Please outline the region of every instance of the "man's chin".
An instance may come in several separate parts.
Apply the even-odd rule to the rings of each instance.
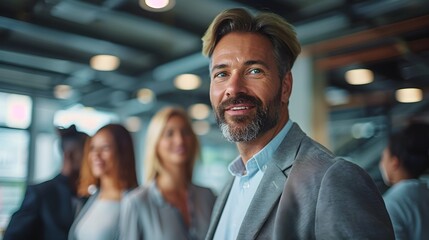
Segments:
[[[247,128],[248,126],[248,125],[247,121],[237,121],[229,120],[231,121],[226,121],[225,123],[230,131],[235,132],[241,132]]]
[[[225,121],[228,125],[232,126],[234,125],[241,126],[249,124],[251,122],[252,116],[244,115],[238,115],[234,116],[227,116],[225,117]]]

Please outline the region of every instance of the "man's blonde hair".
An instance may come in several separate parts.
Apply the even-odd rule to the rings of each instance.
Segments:
[[[260,13],[254,16],[244,9],[238,8],[222,11],[213,21],[202,38],[203,43],[202,52],[204,56],[211,57],[216,46],[220,39],[229,33],[234,32],[248,32],[260,34],[268,38],[273,45],[273,49],[281,80],[288,71],[290,71],[297,57],[301,51],[301,47],[296,35],[296,33],[292,25],[288,23],[285,19],[278,15],[273,13],[265,12]]]

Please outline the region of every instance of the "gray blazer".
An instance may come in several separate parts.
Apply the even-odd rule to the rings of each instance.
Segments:
[[[369,175],[362,169],[353,163],[337,158],[325,148],[311,139],[294,123],[292,127],[269,163],[259,186],[251,202],[239,231],[237,238],[245,240],[254,239],[377,239],[394,239],[393,229],[381,195]],[[206,239],[212,239],[214,235],[233,183],[231,179],[219,196],[213,210],[211,222]]]
[[[215,200],[215,196],[210,189],[192,184],[189,185],[188,205],[191,218],[190,226],[186,226],[178,209],[166,201],[157,187],[155,182],[153,181],[134,190],[123,199],[121,211],[120,224],[120,239],[123,240],[183,240],[199,240],[204,239],[208,228],[212,210]]]

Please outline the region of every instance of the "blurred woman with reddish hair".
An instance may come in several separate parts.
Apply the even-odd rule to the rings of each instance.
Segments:
[[[118,229],[121,199],[128,191],[134,188],[138,185],[137,181],[135,163],[135,155],[132,137],[126,128],[119,124],[108,124],[98,130],[86,145],[85,154],[81,170],[80,181],[78,189],[78,194],[83,197],[89,197],[87,202],[77,217],[73,224],[69,234],[69,239],[83,239],[100,240],[117,239],[119,235]]]

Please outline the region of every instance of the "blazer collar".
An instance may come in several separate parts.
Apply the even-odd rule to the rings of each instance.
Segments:
[[[271,213],[273,208],[275,208],[283,191],[283,188],[287,178],[287,175],[295,159],[301,143],[305,136],[305,134],[295,122],[286,136],[282,141],[275,153],[274,153],[272,161],[269,162],[265,173],[247,211],[246,215],[239,231],[237,239],[254,239]],[[234,178],[231,178],[226,184],[223,190],[218,197],[216,204],[214,207],[209,229],[207,235],[206,239],[213,239],[215,232],[230,192]]]
[[[285,138],[279,146],[273,156],[273,164],[277,165],[277,167],[283,171],[290,169],[297,155],[303,140],[306,135],[296,123],[293,123],[292,127]]]
[[[248,209],[240,229],[237,239],[254,239],[273,210],[276,207],[283,190],[289,171],[295,159],[301,143],[305,135],[297,124],[294,123],[292,127],[274,154],[272,160],[268,165],[267,169],[254,196]]]

